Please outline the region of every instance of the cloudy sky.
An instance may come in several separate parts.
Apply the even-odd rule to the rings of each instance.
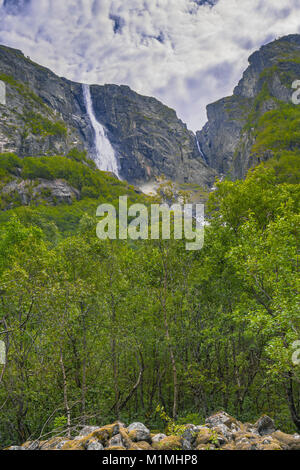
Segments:
[[[193,130],[200,130],[206,119],[205,105],[231,93],[247,64],[248,56],[263,44],[283,35],[291,33],[300,33],[300,0],[62,0],[0,0],[0,43],[20,49],[33,60],[50,68],[59,75],[77,81],[102,84],[106,83],[127,84],[139,93],[155,96],[169,106],[175,108],[179,117]]]

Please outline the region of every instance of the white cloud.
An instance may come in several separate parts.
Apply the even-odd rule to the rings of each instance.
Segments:
[[[127,84],[140,93],[154,96],[176,109],[179,116],[193,130],[201,128],[206,118],[205,105],[231,93],[247,64],[248,55],[261,45],[276,37],[300,31],[297,20],[300,8],[298,0],[286,0],[283,8],[281,0],[219,0],[215,7],[201,6],[194,0],[31,0],[29,7],[21,11],[17,16],[9,14],[2,8],[0,15],[0,43],[21,49],[34,60],[50,68],[60,75],[76,81],[102,84],[106,83]]]

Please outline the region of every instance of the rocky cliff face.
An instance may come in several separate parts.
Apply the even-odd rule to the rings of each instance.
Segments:
[[[7,202],[6,206],[6,210],[13,209],[18,201],[20,205],[25,205],[52,204],[71,204],[75,201],[80,199],[80,191],[79,191],[71,186],[64,180],[51,180],[53,181],[37,178],[34,180],[15,179],[4,186],[1,191],[2,200]]]
[[[249,65],[237,87],[235,88],[233,96],[222,99],[212,104],[207,107],[208,121],[202,130],[196,134],[207,163],[220,173],[229,174],[234,178],[243,178],[249,168],[260,162],[261,156],[258,158],[252,150],[256,137],[253,131],[259,117],[268,111],[276,109],[283,103],[291,103],[293,91],[292,86],[293,81],[300,78],[300,35],[289,35],[264,46],[258,51],[251,55],[249,59]],[[264,158],[271,156],[266,154]]]
[[[6,105],[0,105],[0,152],[14,152],[21,156],[53,155],[57,154],[64,155],[73,147],[86,150],[92,154],[94,137],[92,127],[86,112],[81,85],[58,77],[49,70],[34,63],[19,51],[0,45],[0,80],[6,84]],[[121,177],[132,183],[148,181],[163,174],[170,179],[181,182],[194,182],[204,186],[212,184],[216,174],[203,160],[198,150],[195,136],[177,117],[175,112],[155,99],[139,95],[126,86],[107,85],[101,86],[93,85],[91,91],[96,117],[107,130],[108,137],[116,152],[120,162]]]
[[[91,90],[96,116],[99,121],[106,127],[110,141],[118,154],[121,166],[121,173],[127,181],[146,181],[151,180],[155,177],[163,174],[168,178],[180,182],[194,182],[202,185],[211,184],[214,179],[214,174],[205,163],[199,153],[195,136],[177,117],[175,111],[165,106],[154,98],[139,95],[126,86],[108,85],[104,86],[93,86]]]
[[[249,58],[249,66],[231,97],[224,98],[207,106],[208,122],[196,137],[176,115],[175,111],[164,105],[154,98],[139,95],[126,86],[108,85],[91,87],[91,94],[96,118],[103,126],[120,162],[120,176],[131,183],[145,183],[163,175],[172,180],[182,183],[196,183],[202,186],[212,186],[217,174],[229,174],[234,179],[244,177],[250,167],[273,155],[269,152],[257,155],[253,150],[257,135],[255,128],[260,117],[268,111],[279,108],[283,103],[291,103],[293,81],[300,78],[300,35],[290,35],[264,46]],[[0,105],[0,152],[16,152],[19,156],[66,155],[74,146],[93,155],[94,132],[86,110],[81,84],[58,77],[49,70],[34,63],[19,51],[0,45],[0,80],[6,84],[6,105]]]
[[[0,46],[0,80],[6,84],[6,105],[0,105],[0,152],[15,152],[20,156],[30,156],[60,154],[64,154],[73,147],[77,146],[82,149],[86,146],[81,130],[88,126],[84,120],[83,113],[76,97],[80,94],[81,86],[60,78],[47,69],[35,64],[20,51]]]

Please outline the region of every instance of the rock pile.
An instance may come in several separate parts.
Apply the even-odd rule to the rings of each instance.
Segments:
[[[244,424],[222,411],[206,419],[205,425],[197,426],[192,424],[188,424],[182,428],[182,432],[178,435],[167,435],[160,433],[152,433],[144,424],[137,422],[130,424],[127,428],[123,423],[117,422],[103,427],[87,426],[82,429],[79,435],[70,440],[65,437],[56,437],[46,441],[39,441],[27,442],[21,446],[12,446],[6,450],[129,450],[144,450],[148,451],[161,450],[269,450],[300,450],[300,434],[290,435],[276,429],[273,420],[267,416],[263,416],[254,424],[246,423]]]

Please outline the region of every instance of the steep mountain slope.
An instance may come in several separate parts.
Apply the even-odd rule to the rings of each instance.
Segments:
[[[110,141],[118,153],[121,165],[121,174],[129,181],[146,181],[162,174],[173,180],[181,182],[193,182],[204,185],[212,183],[215,176],[202,159],[199,153],[195,136],[177,117],[175,111],[165,106],[153,97],[142,97],[126,86],[107,85],[102,87],[93,86],[91,90],[96,116],[99,121],[107,128]]]
[[[20,52],[0,45],[0,80],[6,83],[7,93],[7,104],[0,107],[0,152],[13,151],[22,157],[60,154],[64,155],[74,147],[93,153],[94,133],[86,108],[81,84],[72,82],[58,77],[49,70],[34,63]],[[155,99],[139,95],[126,86],[107,85],[101,86],[93,85],[91,91],[95,114],[100,123],[106,127],[107,135],[117,155],[120,165],[120,176],[130,182],[135,183],[147,181],[163,174],[170,179],[181,182],[193,182],[203,185],[211,185],[215,178],[215,172],[208,167],[199,153],[195,136],[177,117],[175,112]]]
[[[291,101],[293,92],[292,83],[300,77],[300,35],[289,35],[264,46],[258,51],[251,55],[249,59],[250,64],[234,92],[233,96],[224,98],[207,106],[208,121],[202,130],[196,134],[203,153],[208,164],[220,173],[229,174],[233,178],[243,178],[250,167],[273,157],[281,157],[280,152],[299,152],[299,136],[298,131],[300,119],[300,108]],[[277,144],[273,139],[277,134]]]
[[[175,112],[154,98],[139,95],[126,86],[108,85],[101,86],[93,85],[90,89],[95,117],[104,128],[119,163],[121,177],[134,185],[153,180],[162,175],[180,183],[194,183],[204,187],[212,185],[218,173],[229,175],[234,179],[243,178],[252,166],[275,157],[279,161],[286,160],[289,168],[298,162],[300,136],[298,132],[300,116],[300,108],[291,102],[293,81],[300,77],[300,35],[290,35],[264,46],[249,58],[250,64],[231,97],[224,98],[207,106],[208,122],[196,137],[177,117]],[[80,152],[87,151],[91,159],[94,153],[94,131],[87,109],[81,84],[58,77],[49,70],[34,63],[17,50],[0,45],[0,80],[6,83],[6,105],[0,105],[0,152],[13,152],[22,158],[30,156],[37,157],[59,155],[66,156],[75,148]]]
[[[127,195],[131,203],[136,202],[147,203],[147,198],[129,184],[95,168],[93,162],[86,158],[85,153],[73,150],[66,156],[58,156],[28,157],[20,158],[13,154],[0,154],[0,224],[9,220],[15,215],[25,223],[36,225],[42,228],[51,241],[59,233],[65,236],[78,230],[79,224],[84,215],[95,216],[97,206],[102,203],[111,203],[118,209],[118,197]]]
[[[83,113],[76,98],[80,93],[81,88],[80,84],[72,84],[66,80],[57,77],[50,71],[33,63],[29,58],[25,58],[21,51],[1,46],[0,51],[0,78],[6,85],[6,105],[0,107],[0,151],[5,152],[16,152],[20,157],[29,156],[57,154],[64,154],[74,147],[79,147],[82,151],[86,146],[79,129],[84,128],[84,122],[78,125],[78,119],[80,120]]]

